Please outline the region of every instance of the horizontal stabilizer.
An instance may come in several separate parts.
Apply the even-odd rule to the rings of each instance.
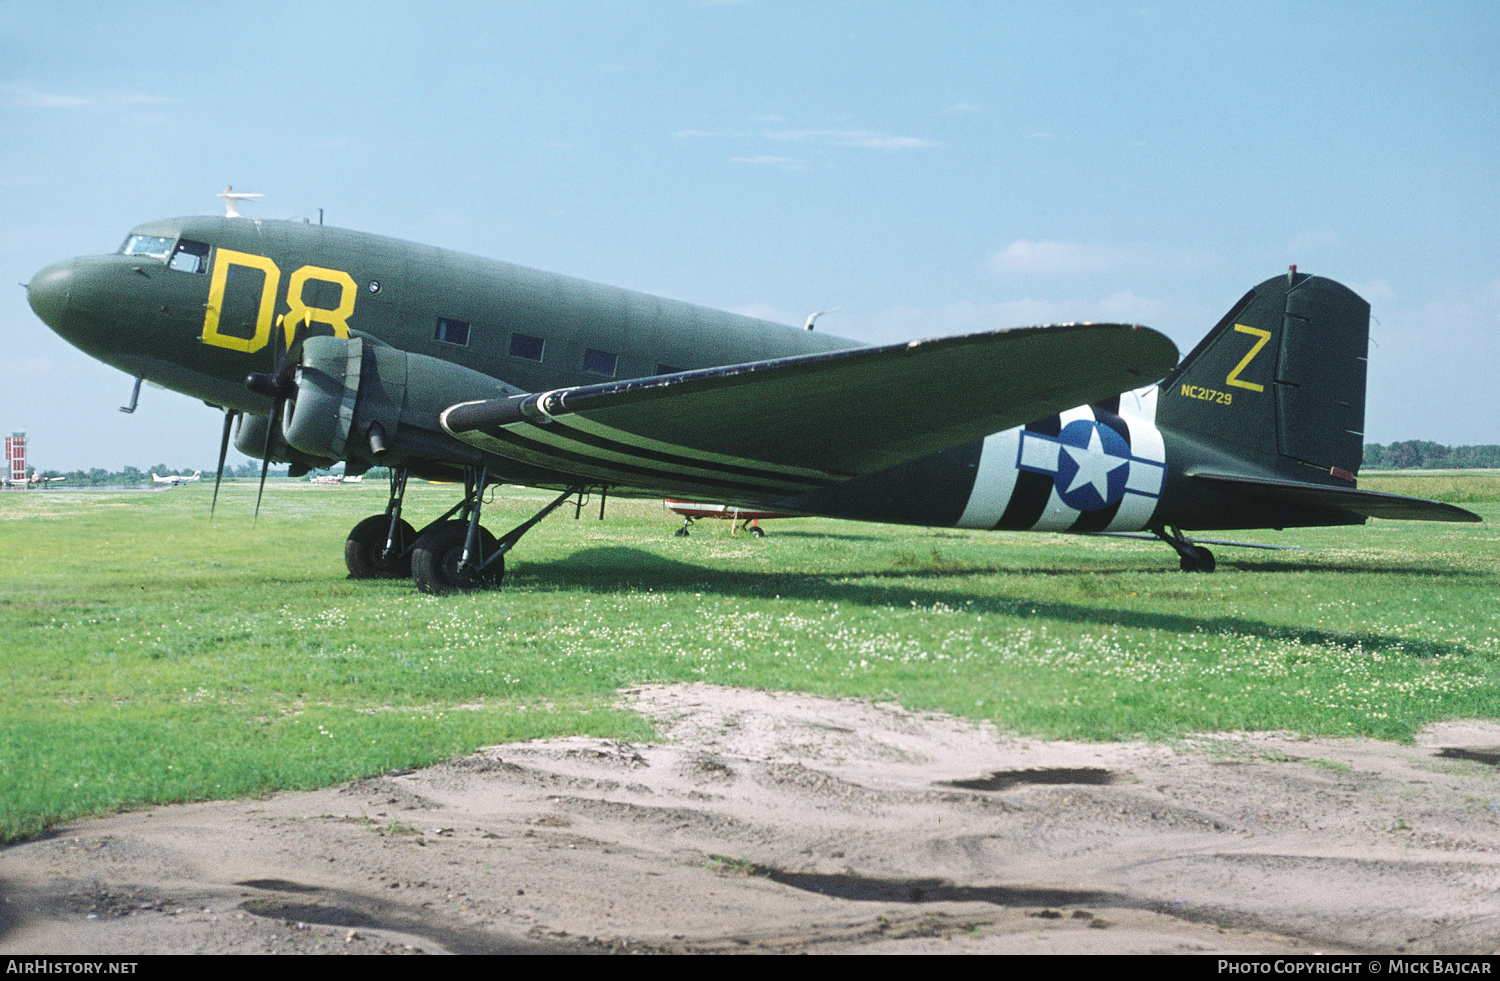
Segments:
[[[764,361],[454,405],[441,415],[444,428],[456,437],[503,458],[629,488],[731,501],[776,500],[865,474],[1154,381],[1174,367],[1178,353],[1169,338],[1145,328],[1113,324],[1072,324],[1007,330]]]
[[[1466,522],[1478,522],[1483,520],[1481,516],[1462,508],[1442,502],[1376,491],[1202,472],[1189,472],[1191,477],[1262,500],[1281,502],[1298,506],[1385,519]]]

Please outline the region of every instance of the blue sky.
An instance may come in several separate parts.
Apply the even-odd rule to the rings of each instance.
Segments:
[[[411,239],[796,324],[814,309],[837,308],[818,329],[872,341],[1071,320],[1127,320],[1163,329],[1185,353],[1247,288],[1293,264],[1351,285],[1374,305],[1366,440],[1500,443],[1500,235],[1500,6],[1493,3],[1200,3],[806,2],[216,3],[0,2],[0,260],[15,284],[56,259],[115,250],[130,226],[154,218],[217,211],[224,184],[267,195],[246,210],[257,218],[301,217]],[[148,387],[135,416],[121,414],[132,380],[71,348],[34,318],[19,287],[0,294],[0,431],[27,430],[33,461],[44,468],[213,467],[221,416],[186,397]]]

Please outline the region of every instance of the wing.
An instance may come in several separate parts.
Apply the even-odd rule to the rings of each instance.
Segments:
[[[734,501],[774,501],[865,474],[1157,380],[1175,365],[1178,351],[1167,337],[1146,328],[1112,324],[1074,324],[1018,329],[844,350],[454,405],[441,414],[443,427],[455,436],[499,457],[626,489]]]

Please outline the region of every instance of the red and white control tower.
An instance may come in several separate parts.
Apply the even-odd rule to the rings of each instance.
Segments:
[[[6,469],[4,475],[9,482],[16,484],[24,484],[27,477],[26,446],[26,435],[22,432],[17,432],[12,435],[5,437],[5,451]]]

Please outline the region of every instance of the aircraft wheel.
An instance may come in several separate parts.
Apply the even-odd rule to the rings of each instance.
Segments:
[[[685,525],[677,529],[674,533],[674,537],[689,537],[689,530]]]
[[[403,578],[411,576],[411,555],[400,556],[416,537],[414,528],[403,519],[398,521],[394,544],[398,554],[389,558],[383,555],[390,527],[390,515],[371,515],[354,526],[346,540],[344,554],[350,577],[356,579]]]
[[[1180,569],[1185,572],[1196,572],[1211,573],[1216,569],[1216,561],[1212,552],[1206,548],[1199,546],[1189,546],[1189,554],[1182,556],[1180,560]]]
[[[412,575],[420,592],[440,595],[498,586],[503,576],[503,557],[498,559],[476,576],[461,572],[459,566],[462,559],[468,526],[466,521],[454,520],[442,523],[428,530],[418,538],[412,554]],[[480,528],[479,545],[482,557],[492,555],[498,548],[498,542],[492,534]]]
[[[758,538],[765,538],[765,531],[758,526],[752,526],[750,530],[753,537]]]

